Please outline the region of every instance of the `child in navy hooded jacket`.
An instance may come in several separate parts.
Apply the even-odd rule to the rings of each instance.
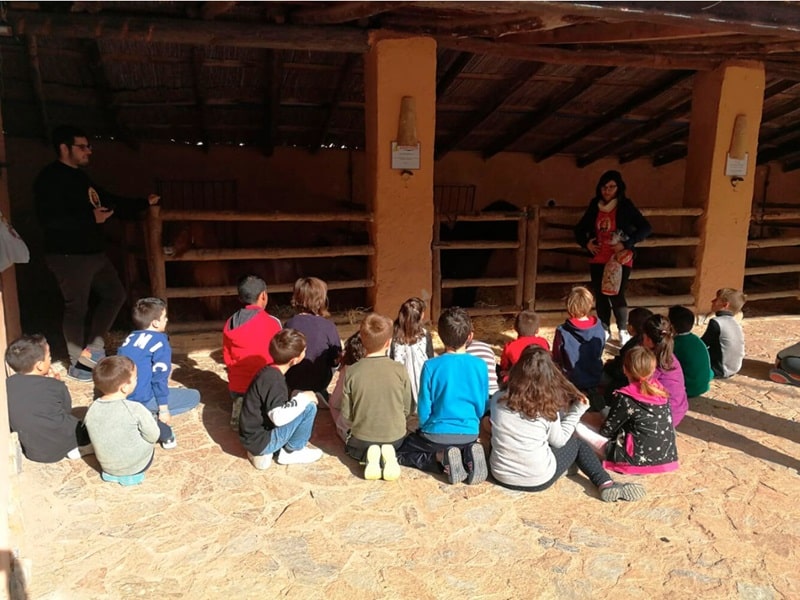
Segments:
[[[571,383],[584,392],[590,392],[600,384],[603,372],[603,364],[602,357],[607,335],[602,323],[597,317],[589,316],[594,300],[592,293],[584,286],[575,286],[566,299],[566,308],[570,317],[561,325],[556,328],[553,345],[553,359]],[[594,404],[596,394],[589,394],[590,399]],[[596,411],[603,406],[593,406]]]

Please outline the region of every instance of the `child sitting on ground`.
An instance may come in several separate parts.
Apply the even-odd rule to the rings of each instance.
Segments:
[[[150,297],[137,300],[132,311],[132,320],[137,329],[129,334],[117,351],[119,355],[126,356],[136,364],[138,382],[128,399],[139,402],[152,412],[158,421],[167,427],[161,427],[162,436],[159,440],[164,448],[174,448],[177,444],[174,434],[171,430],[171,417],[191,410],[199,404],[200,394],[198,390],[180,387],[169,387],[168,383],[172,365],[172,352],[168,337],[165,332],[168,321],[166,303],[159,298]]]
[[[775,368],[771,369],[769,376],[772,381],[783,384],[788,384],[796,386],[800,386],[800,342],[780,351],[777,356]]]
[[[657,365],[654,375],[654,380],[660,384],[668,394],[668,399],[672,415],[672,427],[678,427],[688,409],[688,402],[683,371],[680,361],[673,354],[673,332],[671,324],[667,318],[661,315],[653,315],[645,321],[643,329],[643,346],[651,350],[656,358]]]
[[[584,472],[598,489],[602,500],[608,502],[619,500],[636,501],[645,495],[644,489],[638,484],[615,483],[602,467],[598,458],[590,446],[573,435],[576,424],[589,405],[588,400],[564,376],[553,362],[546,350],[536,345],[526,347],[511,370],[507,390],[496,394],[491,401],[492,447],[490,458],[491,473],[500,484],[511,489],[534,492],[548,489],[573,463]]]
[[[602,466],[615,471],[630,474],[641,474],[667,472],[678,469],[678,459],[671,411],[665,389],[652,378],[656,368],[656,357],[650,350],[642,346],[634,347],[625,357],[624,369],[631,383],[615,392],[615,401],[607,418],[599,433],[582,424],[576,427],[576,433],[606,459]]]
[[[255,275],[245,275],[238,283],[238,298],[245,306],[239,310],[226,321],[223,331],[223,359],[227,369],[229,391],[233,402],[230,423],[233,429],[238,430],[239,415],[244,394],[257,372],[272,361],[269,351],[269,344],[272,338],[282,327],[280,321],[265,310],[268,303],[267,286],[263,279]]]
[[[715,316],[711,318],[704,333],[701,338],[708,349],[712,369],[716,378],[728,378],[738,373],[741,368],[745,353],[745,344],[743,331],[741,325],[734,317],[742,308],[746,300],[746,296],[741,291],[730,288],[721,288],[717,293],[711,304],[711,309],[715,312]]]
[[[327,388],[332,378],[333,370],[338,364],[341,351],[341,339],[334,323],[328,319],[330,315],[328,311],[327,283],[315,277],[298,278],[295,282],[291,304],[298,313],[285,323],[285,327],[299,331],[304,334],[307,345],[304,359],[291,368],[286,375],[287,385],[291,390],[310,390],[319,394],[322,400],[327,404],[328,394]]]
[[[340,362],[336,383],[329,399],[329,407],[332,418],[337,430],[337,433],[344,443],[347,441],[347,437],[351,426],[350,422],[341,415],[341,409],[345,378],[348,367],[354,364],[363,358],[366,354],[360,336],[360,332],[358,331],[353,334],[345,341],[343,353]]]
[[[679,361],[683,370],[686,393],[689,398],[701,396],[709,390],[710,382],[714,375],[711,369],[709,352],[706,346],[700,338],[692,332],[695,319],[695,314],[688,308],[676,305],[669,309],[668,316],[675,332],[673,353]]]
[[[498,377],[503,382],[507,381],[509,372],[511,368],[517,361],[525,348],[532,344],[540,346],[549,352],[550,346],[546,339],[537,336],[539,329],[540,320],[539,315],[532,310],[524,310],[517,314],[515,321],[514,328],[518,335],[516,340],[510,341],[506,344],[503,350],[498,371]]]
[[[24,335],[11,343],[6,350],[5,359],[8,366],[16,372],[6,380],[9,423],[12,432],[17,432],[23,452],[29,460],[46,463],[56,462],[64,458],[75,459],[93,452],[89,437],[83,423],[71,413],[72,401],[67,385],[52,376],[50,347],[43,335]]]
[[[572,383],[583,393],[587,395],[590,401],[590,410],[599,411],[604,407],[604,399],[598,389],[602,379],[603,367],[602,357],[607,335],[602,323],[597,317],[589,315],[594,302],[594,296],[586,287],[578,286],[572,288],[566,299],[566,307],[569,317],[564,324],[556,328],[553,345],[553,359],[568,379]]]
[[[312,463],[322,458],[322,451],[308,445],[311,435],[317,410],[318,398],[313,391],[294,392],[290,399],[285,376],[286,372],[305,358],[306,341],[302,333],[292,329],[283,329],[274,335],[268,348],[274,363],[265,367],[255,377],[245,394],[240,417],[240,439],[250,461],[256,469],[265,470],[270,467],[274,453],[278,451],[277,463],[283,465]]]
[[[423,364],[434,355],[431,333],[424,327],[425,311],[426,306],[424,301],[417,297],[412,297],[404,302],[399,311],[398,316],[394,323],[394,329],[389,352],[390,358],[404,365],[410,379],[412,388],[412,412],[416,412],[416,408],[420,377]]]
[[[412,385],[404,366],[388,357],[386,353],[392,341],[392,322],[388,318],[372,312],[363,319],[359,333],[366,356],[348,369],[345,378],[342,401],[342,417],[351,423],[350,433],[344,446],[348,455],[360,462],[366,461],[364,478],[368,480],[397,480],[401,474],[395,453],[406,436],[406,421],[412,406]]]
[[[477,441],[481,419],[486,409],[488,383],[487,370],[484,362],[465,351],[473,336],[471,319],[464,309],[452,307],[442,312],[438,322],[438,333],[446,349],[445,354],[426,361],[422,371],[418,401],[419,429],[407,437],[396,454],[400,464],[432,472],[444,470],[451,485],[465,480],[468,485],[483,482],[488,474],[483,446]]]
[[[472,339],[468,344],[466,348],[467,353],[480,359],[486,364],[487,368],[488,383],[487,406],[488,411],[488,399],[499,390],[498,373],[497,375],[498,365],[497,358],[494,349],[488,343],[474,339]]]
[[[104,480],[117,482],[123,485],[138,484],[144,479],[144,472],[150,467],[154,454],[154,445],[161,435],[159,427],[149,411],[140,403],[125,399],[133,392],[137,384],[137,369],[132,360],[124,356],[118,355],[102,358],[93,370],[93,381],[102,396],[94,400],[88,409],[85,419],[85,423],[93,443],[98,461],[102,470],[101,475]]]
[[[625,355],[631,348],[642,344],[642,333],[644,322],[654,313],[649,309],[642,307],[637,307],[630,310],[628,317],[628,323],[627,328],[630,338],[619,351],[618,355],[604,364],[602,383],[604,390],[606,405],[610,403],[613,392],[629,383],[623,369]]]

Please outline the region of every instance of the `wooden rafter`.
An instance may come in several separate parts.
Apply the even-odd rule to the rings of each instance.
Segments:
[[[290,20],[297,25],[324,25],[344,23],[367,18],[411,4],[410,2],[366,2],[352,1],[350,2],[336,2],[319,6],[313,3],[311,8],[300,8],[290,12]]]
[[[800,135],[795,135],[778,145],[758,152],[757,161],[758,164],[764,164],[775,160],[779,160],[784,157],[798,152],[800,149]]]
[[[789,172],[800,169],[800,157],[784,163],[782,169],[783,172]]]
[[[207,1],[202,4],[200,11],[202,20],[212,20],[219,16],[228,12],[234,8],[238,2],[234,1]]]
[[[210,148],[210,140],[207,128],[208,123],[207,110],[207,93],[205,85],[205,79],[203,73],[205,53],[204,48],[196,46],[192,48],[191,58],[192,64],[193,86],[195,97],[195,103],[198,115],[198,124],[200,131],[204,151],[208,152]]]
[[[687,69],[696,70],[711,70],[730,59],[729,55],[710,54],[703,56],[677,56],[666,54],[641,53],[616,50],[569,50],[540,46],[532,46],[467,38],[458,38],[446,36],[435,36],[440,47],[480,54],[485,54],[510,58],[543,62],[554,64],[565,64],[638,67],[665,70]]]
[[[624,164],[630,162],[638,158],[652,153],[657,150],[687,137],[689,133],[689,125],[685,124],[678,127],[672,131],[654,140],[647,144],[625,154],[619,157],[619,163]]]
[[[483,153],[483,158],[487,159],[502,151],[513,144],[536,127],[555,112],[560,107],[577,97],[591,87],[597,80],[614,71],[613,67],[594,67],[585,71],[570,85],[546,99],[543,104],[525,115],[502,135],[497,138]]]
[[[263,139],[261,144],[263,153],[267,156],[273,155],[276,142],[278,121],[278,115],[280,107],[282,76],[282,70],[280,53],[275,50],[267,50],[266,55],[267,83],[264,104],[264,126]]]
[[[452,135],[445,141],[437,144],[435,154],[437,160],[454,148],[464,139],[481,123],[487,118],[529,81],[545,64],[539,63],[529,63],[522,63],[502,85],[496,87],[482,105],[471,111],[469,115],[458,127],[456,133]]]
[[[636,92],[626,101],[613,108],[572,134],[550,146],[544,150],[535,154],[537,163],[567,148],[571,145],[605,126],[634,109],[654,99],[667,90],[694,74],[690,71],[678,71],[668,75],[652,85]]]
[[[138,148],[138,143],[131,131],[120,122],[118,108],[114,103],[113,92],[104,69],[102,55],[96,41],[86,41],[87,63],[92,76],[99,106],[105,113],[115,137],[133,149]]]
[[[639,138],[651,132],[656,130],[666,123],[689,112],[691,108],[691,100],[684,102],[673,108],[660,113],[657,117],[649,120],[617,139],[611,140],[597,148],[589,154],[579,157],[576,162],[577,166],[582,168],[610,154],[616,150],[624,147]]]
[[[27,36],[26,41],[26,45],[33,89],[39,111],[42,127],[42,136],[45,141],[49,143],[51,128],[50,121],[48,115],[46,100],[44,95],[42,78],[39,59],[38,48],[38,43],[35,36]]]
[[[68,39],[104,39],[185,44],[203,46],[224,44],[231,47],[309,50],[361,53],[369,49],[367,31],[353,28],[337,27],[304,27],[288,25],[273,25],[255,22],[199,21],[163,18],[103,16],[76,14],[45,13],[13,10],[7,13],[8,22],[12,24],[15,35],[33,35],[57,37]]]
[[[649,41],[680,40],[708,36],[710,40],[726,34],[715,29],[705,29],[697,26],[659,25],[653,23],[628,21],[623,23],[604,23],[600,22],[584,23],[531,33],[516,34],[512,33],[506,38],[508,42],[528,44],[546,44],[551,45],[568,44],[631,43]]]
[[[660,167],[685,157],[688,153],[688,146],[680,146],[675,148],[667,150],[654,156],[652,163],[653,167]]]
[[[473,55],[466,52],[462,52],[457,55],[445,72],[440,78],[437,83],[436,94],[437,99],[442,98],[451,85],[473,57]]]
[[[343,65],[340,70],[336,87],[327,110],[325,118],[319,134],[318,140],[311,152],[317,152],[326,142],[333,116],[344,94],[345,87],[361,57],[359,55],[349,54],[346,58]]]

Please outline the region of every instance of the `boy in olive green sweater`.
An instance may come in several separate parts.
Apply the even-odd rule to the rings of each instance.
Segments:
[[[367,354],[361,360],[347,368],[344,382],[341,409],[341,415],[352,423],[345,447],[347,454],[361,462],[366,461],[364,478],[371,479],[395,480],[401,475],[395,452],[405,439],[407,418],[411,410],[412,397],[411,384],[404,366],[387,356],[393,333],[392,320],[372,312],[364,318],[360,328],[359,336]]]

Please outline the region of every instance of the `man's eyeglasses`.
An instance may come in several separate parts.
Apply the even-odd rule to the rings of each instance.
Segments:
[[[92,145],[90,144],[71,144],[72,147],[76,147],[84,151],[88,151],[87,150],[91,151],[92,149]]]

